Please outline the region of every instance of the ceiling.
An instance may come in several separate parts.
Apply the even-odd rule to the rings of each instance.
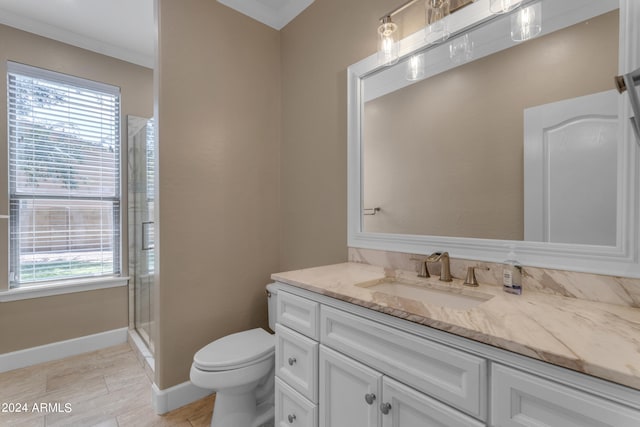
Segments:
[[[154,67],[154,45],[155,29],[153,5],[155,0],[0,0],[0,23],[79,47],[150,68]],[[218,0],[219,2],[278,30],[282,28],[315,0]]]
[[[287,24],[311,4],[315,1],[313,0],[218,0],[218,2],[234,9],[277,30],[279,30]]]
[[[0,23],[86,49],[151,68],[154,64],[154,37],[155,27],[153,13],[153,0],[0,0]]]

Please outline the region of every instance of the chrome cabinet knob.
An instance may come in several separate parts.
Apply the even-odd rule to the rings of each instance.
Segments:
[[[290,357],[288,360],[288,364],[291,366],[293,366],[297,361],[295,357]]]
[[[376,398],[375,394],[371,393],[367,393],[369,394],[365,394],[364,398],[366,403],[370,405],[372,405]]]
[[[289,414],[287,418],[288,418],[288,421],[291,425],[296,419],[296,415],[294,414]]]
[[[389,403],[384,403],[384,402],[380,404],[380,409],[382,413],[382,414],[386,415],[390,412],[391,408],[391,404]]]

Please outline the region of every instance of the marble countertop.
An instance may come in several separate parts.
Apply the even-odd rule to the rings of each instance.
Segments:
[[[524,290],[523,296],[513,295],[503,292],[500,286],[480,284],[476,289],[463,286],[462,281],[456,279],[448,283],[439,281],[437,276],[426,279],[417,278],[415,273],[356,263],[344,263],[273,274],[271,279],[355,304],[467,338],[628,386],[640,390],[640,309],[623,306],[563,297]],[[470,309],[455,309],[431,304],[376,291],[367,287],[392,276],[406,283],[438,289],[446,289],[471,296],[482,295],[490,299]]]

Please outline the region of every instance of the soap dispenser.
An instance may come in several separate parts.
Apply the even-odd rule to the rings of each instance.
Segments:
[[[508,254],[507,259],[504,263],[503,268],[503,290],[509,293],[519,295],[522,293],[522,267],[517,260],[514,246],[510,244],[509,248],[510,250]]]

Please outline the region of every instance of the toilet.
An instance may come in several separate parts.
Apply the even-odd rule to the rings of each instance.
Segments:
[[[262,427],[273,426],[274,410],[275,350],[275,336],[261,328],[257,328],[222,337],[205,346],[196,353],[190,371],[190,380],[195,386],[216,391],[216,396],[211,427]],[[275,285],[270,283],[267,287],[269,322],[270,329],[275,330],[277,290]]]

